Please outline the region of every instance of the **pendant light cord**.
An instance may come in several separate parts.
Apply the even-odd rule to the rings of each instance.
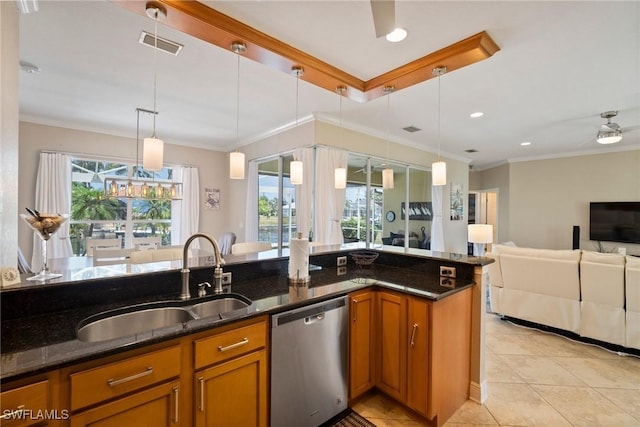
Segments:
[[[387,167],[391,167],[389,165],[389,151],[390,129],[390,96],[391,90],[387,95],[387,134],[386,151],[386,155]]]
[[[438,161],[440,161],[441,136],[441,74],[439,74],[438,77]]]
[[[236,99],[236,152],[237,150],[237,146],[239,138],[239,128],[240,106],[240,55],[238,52],[237,57],[237,76]]]
[[[139,135],[140,109],[136,108],[137,117],[136,126],[136,176],[139,176]]]
[[[154,91],[153,112],[154,110],[153,119],[153,133],[152,137],[156,138],[156,115],[157,108],[156,110],[157,87],[157,53],[158,35],[157,37],[158,18],[159,10],[156,8],[154,18]]]

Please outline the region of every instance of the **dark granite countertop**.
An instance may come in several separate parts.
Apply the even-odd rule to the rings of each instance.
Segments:
[[[76,325],[86,317],[103,311],[123,306],[148,302],[149,299],[89,306],[1,321],[0,382],[6,382],[26,376],[113,354],[228,324],[235,321],[265,314],[272,314],[314,302],[339,296],[367,287],[381,287],[433,300],[438,300],[473,285],[469,277],[441,285],[439,276],[412,269],[375,264],[368,269],[359,269],[350,264],[345,274],[338,275],[338,268],[325,268],[311,272],[311,280],[308,286],[290,287],[286,275],[275,275],[232,282],[231,291],[245,296],[253,301],[250,309],[234,313],[234,317],[226,319],[201,319],[174,326],[153,330],[134,336],[99,342],[81,342],[76,337]],[[169,295],[158,295],[153,301],[175,301],[176,293]],[[195,298],[191,298],[190,305],[200,301]]]

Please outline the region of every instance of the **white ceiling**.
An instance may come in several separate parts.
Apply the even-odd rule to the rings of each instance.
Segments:
[[[364,81],[486,29],[502,50],[490,58],[441,77],[441,147],[443,154],[471,162],[479,170],[510,160],[640,148],[640,1],[396,1],[396,22],[410,32],[406,40],[396,45],[375,37],[369,2],[365,0],[317,1],[205,1],[207,5],[343,70]],[[154,22],[108,1],[40,1],[38,12],[20,16],[20,59],[37,65],[41,70],[38,74],[20,73],[20,110],[21,120],[132,137],[136,136],[136,107],[153,109],[154,51],[136,42],[142,30],[154,33]],[[240,99],[239,136],[236,140],[236,101],[237,57],[232,52],[213,46],[160,24],[157,35],[186,45],[178,57],[159,52],[157,59],[157,135],[166,142],[229,151],[296,121],[296,78],[242,57],[240,61]],[[390,95],[390,139],[434,153],[438,145],[438,81],[433,79]],[[385,97],[362,104],[348,99],[343,100],[343,125],[382,137],[387,134],[387,101]],[[300,81],[297,120],[312,114],[321,119],[339,122],[339,95]],[[595,142],[601,111],[620,110],[615,120],[624,130],[624,141],[607,147]],[[151,134],[151,118],[141,115],[140,137]],[[423,129],[411,135],[400,128],[411,125]],[[483,111],[483,118],[470,119],[470,112]],[[524,140],[533,143],[527,147],[519,146]],[[479,150],[471,155],[464,151],[468,149]]]

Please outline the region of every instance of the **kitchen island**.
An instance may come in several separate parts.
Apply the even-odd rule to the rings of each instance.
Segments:
[[[287,260],[283,258],[259,262],[248,261],[226,266],[225,270],[234,273],[230,291],[249,297],[253,302],[250,308],[226,319],[202,319],[129,337],[97,342],[82,342],[76,338],[75,329],[78,322],[88,315],[115,307],[145,302],[151,300],[170,300],[176,298],[179,284],[171,271],[84,283],[3,292],[2,347],[2,392],[47,380],[52,397],[48,401],[49,407],[69,410],[72,418],[92,408],[91,403],[74,407],[69,398],[71,386],[68,379],[82,371],[133,357],[143,357],[151,351],[163,351],[175,345],[182,350],[179,357],[180,372],[167,373],[163,386],[177,380],[179,385],[167,388],[164,394],[171,408],[181,401],[184,414],[177,418],[186,422],[199,412],[185,409],[193,400],[193,379],[187,380],[196,371],[209,365],[194,365],[194,343],[221,333],[230,333],[239,328],[254,328],[262,322],[268,323],[268,315],[337,296],[367,290],[436,303],[454,298],[456,294],[468,294],[467,315],[471,316],[471,293],[477,278],[476,269],[489,261],[482,258],[468,258],[454,255],[420,257],[381,253],[379,260],[369,269],[358,269],[351,263],[346,270],[336,268],[336,256],[349,254],[332,252],[313,256],[310,262],[322,268],[312,272],[309,287],[290,287],[285,273]],[[438,271],[440,265],[456,267],[458,272],[456,279],[441,280]],[[257,335],[264,344],[252,349],[268,353],[268,334],[258,327]],[[210,268],[193,271],[193,286],[210,275]],[[179,387],[179,398],[173,387]]]

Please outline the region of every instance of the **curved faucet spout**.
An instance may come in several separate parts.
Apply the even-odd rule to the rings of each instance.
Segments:
[[[221,254],[217,241],[211,237],[203,233],[196,233],[189,237],[185,243],[183,250],[183,261],[181,273],[182,277],[182,292],[179,299],[185,300],[190,299],[189,284],[189,280],[190,270],[187,266],[188,258],[188,251],[191,244],[196,238],[200,237],[206,239],[212,244],[214,251],[215,264],[214,273],[214,293],[223,293],[222,282],[222,276],[223,274],[221,266],[224,264],[224,260]]]

